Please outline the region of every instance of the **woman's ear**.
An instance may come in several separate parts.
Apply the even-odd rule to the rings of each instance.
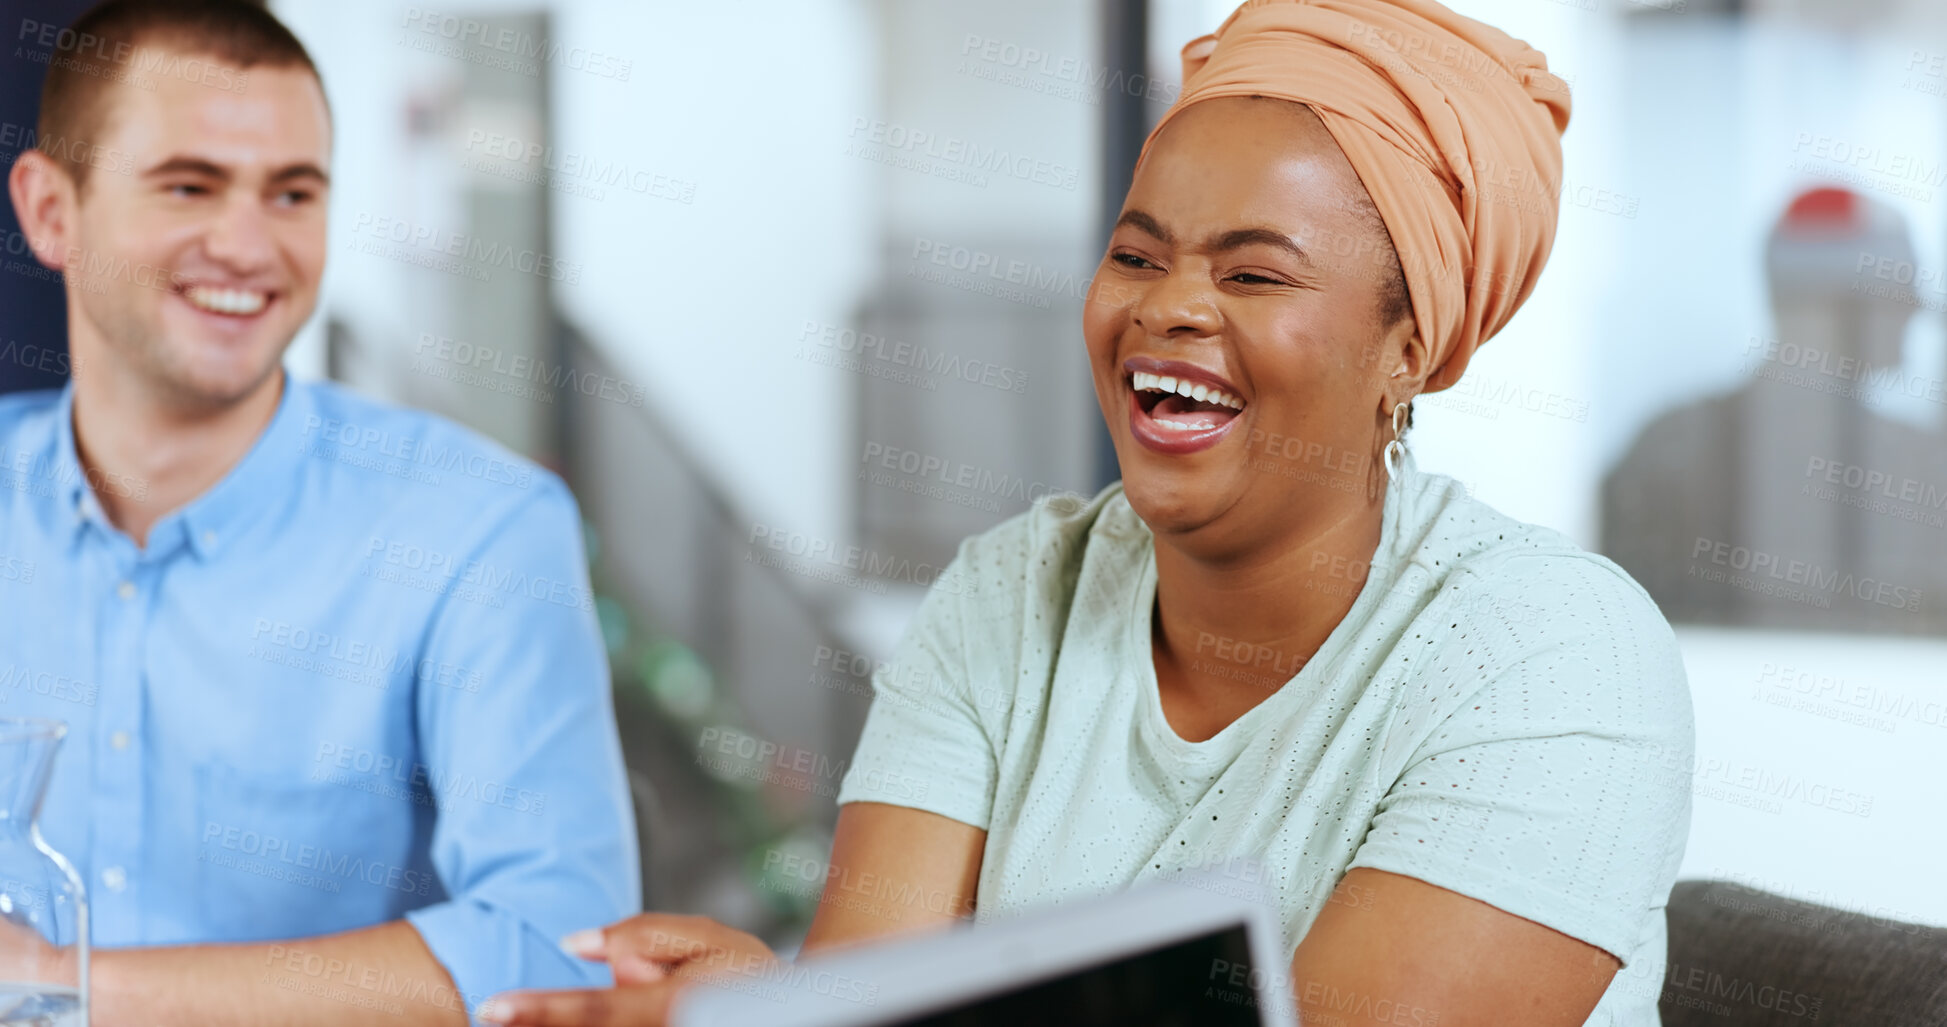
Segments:
[[[1388,376],[1384,384],[1384,403],[1381,413],[1387,416],[1396,404],[1409,401],[1424,391],[1425,384],[1433,371],[1430,352],[1419,332],[1414,318],[1407,316],[1389,328],[1383,337],[1380,352],[1385,355]]]

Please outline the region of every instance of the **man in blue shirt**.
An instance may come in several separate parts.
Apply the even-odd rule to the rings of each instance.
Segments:
[[[220,0],[131,0],[96,9],[65,34],[55,25],[37,144],[10,172],[10,194],[36,258],[63,273],[76,375],[66,389],[0,398],[0,713],[64,720],[69,728],[40,817],[45,838],[74,862],[91,889],[94,1024],[463,1023],[477,1002],[506,987],[605,984],[607,970],[562,953],[559,937],[636,911],[640,900],[632,815],[573,499],[554,475],[450,423],[286,377],[280,356],[313,309],[325,260],[331,126],[320,80],[298,41],[263,10]]]

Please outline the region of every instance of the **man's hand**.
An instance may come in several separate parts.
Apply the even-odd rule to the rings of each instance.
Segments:
[[[539,992],[514,992],[493,998],[477,1012],[482,1020],[526,1027],[662,1027],[677,996],[688,984],[714,977],[758,974],[778,961],[770,949],[754,936],[701,917],[660,914],[642,914],[602,929],[579,932],[563,940],[563,948],[582,958],[609,963],[618,988]]]

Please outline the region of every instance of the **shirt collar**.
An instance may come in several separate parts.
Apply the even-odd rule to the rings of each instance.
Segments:
[[[302,430],[311,405],[309,389],[293,380],[286,370],[278,408],[250,451],[219,482],[180,510],[189,544],[200,558],[209,559],[256,514],[266,508],[271,497],[283,495],[296,486]]]
[[[73,431],[72,414],[74,383],[71,378],[63,387],[56,407],[54,427],[55,432],[50,477],[58,486],[57,496],[60,513],[70,538],[77,536],[90,520],[104,520],[98,502],[90,490],[79,459]]]
[[[251,449],[223,478],[187,505],[159,520],[150,534],[148,549],[153,553],[167,547],[172,533],[180,531],[186,543],[200,558],[209,559],[265,504],[267,496],[278,495],[294,485],[302,432],[313,401],[307,388],[293,380],[286,370],[277,409]],[[76,534],[92,521],[108,524],[78,456],[73,429],[73,381],[63,388],[57,412],[54,479],[62,484],[62,504]]]

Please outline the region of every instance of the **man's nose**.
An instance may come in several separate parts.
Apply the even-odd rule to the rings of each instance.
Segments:
[[[245,273],[262,269],[274,260],[275,245],[268,214],[257,197],[238,194],[226,200],[207,230],[203,242],[207,255],[230,271]]]

